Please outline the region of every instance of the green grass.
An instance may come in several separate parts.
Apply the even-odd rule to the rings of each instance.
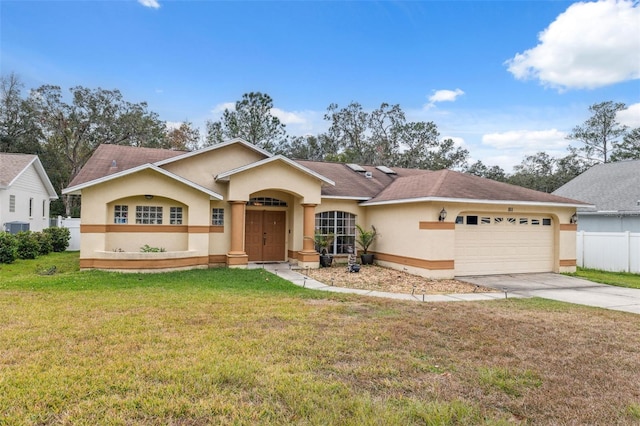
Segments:
[[[582,268],[578,268],[577,272],[569,275],[585,279],[596,282],[615,286],[640,289],[640,274],[636,274],[621,272],[610,272],[590,269]]]
[[[415,303],[313,291],[298,287],[262,270],[213,269],[157,274],[127,274],[77,271],[77,254],[62,254],[2,266],[0,270],[0,425],[73,424],[110,424],[143,425],[188,424],[422,425],[505,424],[628,424],[637,423],[640,361],[636,355],[640,342],[640,325],[633,314],[523,299],[473,303]],[[44,276],[37,272],[55,265],[57,273]]]

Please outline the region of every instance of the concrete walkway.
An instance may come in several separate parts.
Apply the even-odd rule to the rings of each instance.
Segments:
[[[250,263],[248,267],[252,269],[262,268],[291,282],[296,285],[310,289],[340,293],[348,293],[393,299],[426,302],[442,302],[494,300],[507,298],[520,298],[539,297],[559,301],[608,309],[640,314],[640,290],[604,285],[581,279],[553,273],[476,276],[457,277],[458,280],[499,290],[495,293],[479,293],[432,295],[391,293],[331,286],[315,280],[305,275],[303,271],[285,262],[261,264]]]
[[[497,289],[502,291],[506,290],[510,294],[519,295],[525,297],[538,297],[565,302],[640,314],[640,289],[632,289],[601,284],[582,279],[551,273],[541,273],[537,274],[524,274],[458,277],[459,280]]]
[[[517,298],[526,297],[520,295],[502,292],[490,293],[470,293],[464,294],[460,293],[450,294],[426,295],[420,294],[407,294],[384,292],[331,286],[313,279],[303,274],[304,270],[296,268],[285,262],[286,263],[249,263],[248,268],[253,269],[264,269],[301,287],[317,290],[339,293],[347,293],[401,300],[405,300],[425,302],[477,301],[503,299],[506,297],[513,298]]]

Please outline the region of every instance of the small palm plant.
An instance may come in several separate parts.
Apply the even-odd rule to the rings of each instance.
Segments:
[[[357,244],[362,248],[363,254],[368,254],[368,250],[371,245],[375,240],[377,236],[377,231],[375,227],[371,225],[371,230],[366,230],[359,225],[357,223],[356,226],[358,231],[358,235],[356,239]]]

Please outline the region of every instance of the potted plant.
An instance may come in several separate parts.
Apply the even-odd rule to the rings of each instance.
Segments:
[[[320,266],[324,267],[328,267],[332,265],[333,257],[328,252],[329,248],[333,242],[334,238],[334,233],[324,234],[315,233],[315,244],[320,255]]]
[[[377,231],[375,227],[371,225],[371,230],[366,230],[360,226],[361,225],[356,224],[358,235],[356,239],[357,244],[362,248],[361,261],[362,265],[373,264],[373,254],[368,253],[368,249],[375,240],[377,236]]]

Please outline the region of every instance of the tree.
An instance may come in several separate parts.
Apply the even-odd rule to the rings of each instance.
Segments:
[[[78,86],[70,89],[72,102],[67,104],[63,99],[60,86],[45,85],[31,92],[29,101],[36,111],[42,136],[42,159],[53,184],[59,191],[66,187],[92,154],[99,144],[104,143],[138,146],[160,147],[164,144],[165,124],[158,119],[156,114],[148,111],[146,103],[133,104],[123,100],[121,93],[117,90],[91,89]],[[70,215],[72,207],[68,197],[63,197],[66,215]]]
[[[468,150],[460,147],[456,147],[454,141],[449,138],[441,141],[439,143],[434,149],[428,150],[427,156],[423,162],[423,168],[430,170],[455,169],[463,169],[466,164],[469,154]]]
[[[433,122],[409,122],[404,125],[401,130],[401,144],[403,151],[399,153],[396,165],[400,167],[411,168],[419,168],[426,167],[425,161],[429,155],[429,150],[438,146],[439,142],[439,133],[436,126]]]
[[[507,181],[512,184],[532,189],[549,193],[554,191],[589,168],[593,164],[579,157],[575,149],[568,155],[559,159],[554,158],[543,152],[528,156],[518,165],[514,167],[515,172],[509,177]]]
[[[268,151],[277,151],[286,139],[285,125],[273,114],[273,99],[268,95],[257,91],[243,94],[242,100],[235,102],[235,110],[225,109],[221,119],[217,121],[208,120],[206,124],[207,130],[206,144],[210,145],[223,142],[228,139],[241,138]]]
[[[365,135],[369,125],[369,115],[365,112],[360,104],[356,102],[351,102],[348,106],[338,110],[338,105],[334,103],[330,104],[323,119],[330,121],[331,125],[326,135],[340,151],[343,151],[346,162],[364,163],[366,164],[371,162],[373,156]],[[334,154],[340,154],[337,150]]]
[[[391,165],[395,164],[399,151],[402,129],[406,122],[405,115],[398,104],[391,106],[386,103],[382,103],[380,107],[369,114],[369,127],[370,131],[369,144],[369,150],[371,154],[370,164],[385,165]]]
[[[611,161],[611,154],[616,150],[616,146],[620,138],[626,134],[627,127],[617,122],[616,117],[617,112],[625,109],[625,103],[615,103],[611,101],[598,103],[590,106],[589,110],[593,115],[585,121],[583,125],[575,127],[567,137],[568,139],[581,141],[585,145],[577,149],[587,160],[605,163]]]
[[[285,146],[283,146],[283,154],[289,158],[310,160],[317,161],[321,161],[325,160],[326,151],[326,147],[323,141],[327,139],[322,136],[318,137],[311,135],[304,136],[297,136],[290,138]]]
[[[22,90],[24,86],[16,74],[12,73],[7,76],[0,76],[0,152],[11,152],[33,154],[39,154],[40,150],[39,140],[41,136],[36,112],[31,103],[22,98]]]
[[[505,171],[503,169],[496,165],[489,167],[485,165],[482,161],[478,160],[478,161],[469,166],[465,171],[465,173],[473,174],[473,175],[502,182],[506,182],[507,179]]]
[[[640,159],[640,127],[632,130],[627,133],[624,137],[622,143],[618,144],[615,151],[611,157],[611,161],[618,161],[632,159]]]
[[[193,126],[191,122],[186,121],[181,123],[179,127],[175,128],[167,129],[166,136],[166,144],[169,149],[186,151],[199,149],[198,147],[200,140],[200,134],[199,129],[191,127]]]

